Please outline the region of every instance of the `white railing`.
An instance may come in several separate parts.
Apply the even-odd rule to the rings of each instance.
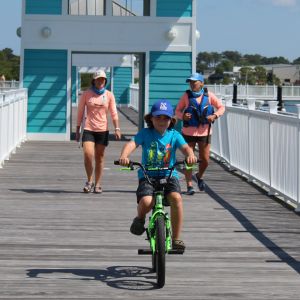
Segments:
[[[9,159],[11,153],[14,153],[16,149],[26,138],[27,114],[27,89],[20,89],[16,90],[13,90],[2,93],[0,91],[0,167],[2,167],[5,160]]]
[[[12,80],[10,81],[0,81],[0,92],[3,92],[7,90],[14,89],[18,89],[19,87],[19,81]]]
[[[131,84],[130,87],[130,99],[129,104],[128,106],[132,108],[136,111],[138,111],[139,103],[139,85],[137,84]]]
[[[248,99],[248,107],[240,106],[233,106],[231,100],[226,100],[226,113],[214,124],[213,129],[211,151],[213,155],[228,164],[231,169],[235,169],[247,176],[249,180],[257,183],[268,190],[270,194],[278,194],[283,197],[284,201],[293,205],[298,212],[300,209],[300,104],[296,105],[298,114],[279,114],[277,111],[277,101],[269,101],[269,111],[256,110],[255,105],[255,99]]]
[[[238,99],[246,99],[250,97],[258,98],[262,98],[266,100],[277,100],[277,85],[237,85],[237,95]],[[282,94],[283,100],[293,100],[293,98],[299,101],[300,99],[300,86],[282,86]],[[223,95],[233,95],[233,85],[213,84],[215,85],[206,85],[208,89],[216,94]]]

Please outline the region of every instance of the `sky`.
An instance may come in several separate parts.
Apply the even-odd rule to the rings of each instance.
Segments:
[[[197,0],[197,27],[200,33],[200,38],[197,42],[197,53],[205,51],[212,52],[237,51],[242,54],[257,54],[268,57],[282,56],[292,61],[300,56],[300,0]],[[7,48],[11,48],[16,55],[20,55],[20,39],[16,34],[17,28],[21,26],[21,6],[22,0],[2,0],[0,14],[0,50]]]

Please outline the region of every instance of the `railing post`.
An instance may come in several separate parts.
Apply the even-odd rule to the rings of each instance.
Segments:
[[[269,183],[270,189],[268,193],[268,195],[275,195],[275,191],[272,188],[272,163],[273,159],[272,159],[274,154],[273,153],[273,136],[272,138],[273,133],[271,115],[269,118],[269,147],[270,151],[269,160]],[[268,102],[269,108],[269,113],[272,114],[277,114],[277,101],[270,101]]]
[[[236,104],[237,102],[237,84],[233,84],[233,96],[232,103]]]
[[[247,106],[249,111],[248,112],[248,146],[249,144],[248,151],[248,172],[249,176],[248,178],[248,182],[250,182],[253,180],[252,175],[251,169],[250,164],[251,166],[251,162],[250,160],[252,156],[251,155],[253,151],[253,145],[250,145],[251,128],[250,125],[251,115],[251,111],[255,111],[256,107],[255,106],[255,98],[247,98]]]
[[[296,104],[297,112],[297,116],[299,120],[298,125],[298,134],[297,151],[298,155],[297,156],[297,183],[298,181],[297,188],[297,203],[296,212],[300,212],[300,156],[299,158],[300,150],[300,104]]]
[[[278,107],[278,111],[282,111],[283,107],[282,94],[282,88],[283,87],[279,86],[277,88],[277,97]]]

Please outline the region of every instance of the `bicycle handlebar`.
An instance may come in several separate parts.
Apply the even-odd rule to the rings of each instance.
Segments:
[[[147,172],[148,171],[158,171],[169,170],[170,172],[168,176],[167,177],[167,182],[170,179],[173,172],[176,166],[186,164],[186,161],[184,160],[180,160],[182,161],[176,161],[173,165],[172,167],[162,167],[152,168],[154,167],[148,168],[144,166],[144,165],[139,162],[131,161],[129,162],[128,167],[130,170],[134,170],[134,166],[138,166],[142,171],[147,181],[151,184],[152,184]],[[119,160],[115,160],[114,163],[116,165],[120,165]],[[201,160],[197,159],[197,163],[201,162],[199,161]]]

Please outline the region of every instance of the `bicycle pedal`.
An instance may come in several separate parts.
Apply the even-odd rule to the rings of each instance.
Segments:
[[[152,253],[151,249],[138,249],[138,254],[141,255],[151,255]]]
[[[184,252],[184,250],[178,249],[172,249],[168,251],[168,254],[175,255],[173,254],[177,254],[182,255]]]

